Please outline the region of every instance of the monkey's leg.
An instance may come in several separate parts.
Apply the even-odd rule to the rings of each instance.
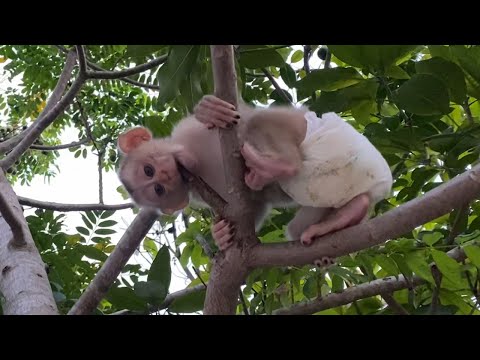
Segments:
[[[327,217],[324,221],[314,225],[311,225],[301,236],[301,240],[304,245],[310,245],[314,239],[328,233],[358,224],[364,219],[367,214],[370,201],[368,194],[360,194],[335,212]]]
[[[323,219],[324,219],[332,212],[332,208],[320,208],[305,206],[303,206],[297,210],[293,219],[288,223],[287,230],[287,238],[291,241],[299,241],[302,233],[307,229],[310,225],[319,223]]]
[[[241,150],[242,155],[244,158],[248,170],[245,175],[245,182],[251,189],[258,190],[262,189],[266,185],[278,180],[296,175],[298,171],[297,165],[286,159],[278,157],[267,156],[258,152],[256,149],[247,142],[245,142]]]
[[[211,232],[212,230],[212,236],[215,242],[219,249],[223,251],[232,245],[233,241],[233,236],[235,232],[235,228],[229,224],[226,220],[221,220],[215,223],[212,227]]]

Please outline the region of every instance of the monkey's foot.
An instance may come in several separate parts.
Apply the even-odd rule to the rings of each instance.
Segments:
[[[221,220],[213,225],[211,230],[213,238],[216,244],[221,251],[225,250],[231,246],[233,242],[233,237],[235,233],[235,228],[229,224],[226,220]]]
[[[362,194],[357,196],[335,212],[327,217],[324,221],[317,224],[312,225],[303,232],[301,236],[301,242],[305,245],[310,245],[314,239],[324,235],[359,223],[364,219],[367,214],[370,201],[368,194]]]
[[[196,106],[194,110],[195,117],[201,122],[205,124],[210,129],[216,127],[227,128],[231,128],[233,125],[238,123],[238,119],[240,119],[240,115],[232,104],[224,101],[213,95],[205,95],[202,99]]]
[[[247,173],[245,175],[245,182],[247,186],[254,190],[261,190],[265,185],[278,180],[296,175],[298,170],[296,166],[284,160],[277,157],[267,156],[258,152],[254,147],[247,142],[245,142],[241,150],[242,155],[245,159],[245,163],[248,169]]]
[[[320,259],[318,259],[314,261],[314,265],[320,268],[325,268],[335,264],[335,259],[327,256],[325,256]]]

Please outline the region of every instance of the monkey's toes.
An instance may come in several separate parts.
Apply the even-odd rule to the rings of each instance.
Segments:
[[[335,264],[335,259],[327,256],[325,256],[320,259],[315,260],[314,262],[315,266],[319,267],[320,268],[328,267]]]

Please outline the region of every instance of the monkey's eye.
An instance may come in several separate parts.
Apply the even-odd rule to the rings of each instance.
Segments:
[[[155,172],[155,171],[153,167],[149,165],[145,165],[144,167],[144,171],[146,176],[152,178]]]
[[[162,185],[158,184],[155,184],[154,189],[157,195],[160,196],[164,194],[165,190],[165,189]]]

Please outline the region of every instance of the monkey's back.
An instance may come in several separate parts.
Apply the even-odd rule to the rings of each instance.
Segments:
[[[359,133],[350,125],[334,113],[323,114],[322,118],[318,118],[312,111],[304,115],[308,124],[307,135],[301,145],[303,156],[302,166],[297,176],[280,182],[282,189],[297,202],[303,206],[324,207],[341,207],[359,194],[368,193],[374,204],[389,195],[393,181],[389,166],[378,150],[363,135]]]

